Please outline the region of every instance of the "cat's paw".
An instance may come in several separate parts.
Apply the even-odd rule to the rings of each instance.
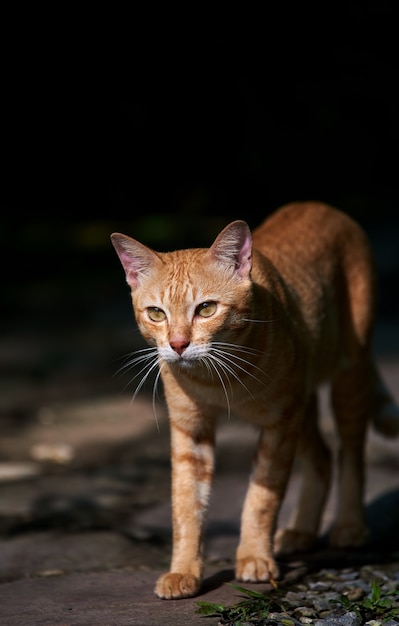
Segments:
[[[369,532],[367,528],[364,524],[360,523],[359,524],[335,525],[332,530],[329,537],[329,542],[331,546],[339,548],[358,547],[365,545],[369,542],[370,538]]]
[[[249,556],[247,557],[237,559],[236,566],[236,578],[241,581],[246,582],[266,582],[268,581],[273,582],[279,575],[279,570],[273,558],[266,559]]]
[[[160,576],[155,587],[155,592],[160,598],[167,599],[175,599],[191,597],[196,595],[199,591],[201,583],[200,579],[191,574],[183,574],[170,572]]]
[[[304,552],[309,550],[315,542],[316,536],[314,533],[299,531],[292,529],[279,529],[276,534],[274,542],[275,554],[289,554],[297,552]]]

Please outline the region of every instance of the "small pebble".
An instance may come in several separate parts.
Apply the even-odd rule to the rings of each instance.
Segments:
[[[329,617],[322,620],[318,620],[314,622],[315,626],[361,626],[362,622],[361,618],[354,611],[350,611],[341,616],[337,617]]]
[[[347,572],[343,572],[340,577],[341,580],[348,581],[352,581],[358,578],[359,576],[358,572],[349,571]]]
[[[345,593],[345,594],[348,599],[352,602],[358,601],[359,600],[364,596],[364,592],[362,588],[358,587],[354,587],[350,589]]]
[[[362,604],[366,598],[370,598],[373,580],[377,582],[381,588],[383,600],[385,594],[389,593],[389,600],[399,611],[399,595],[397,569],[393,568],[385,573],[382,568],[378,569],[371,566],[364,566],[356,570],[352,568],[324,570],[312,576],[308,575],[299,583],[295,584],[294,590],[288,590],[282,598],[284,608],[283,612],[270,614],[265,624],[279,626],[399,626],[399,618],[388,621],[382,617],[378,620],[371,619],[365,624],[359,613],[365,612]],[[348,610],[350,604],[359,610]],[[347,605],[342,599],[342,595],[346,595]],[[368,610],[368,617],[373,615],[372,610]]]
[[[309,582],[309,589],[311,589],[313,591],[326,591],[330,589],[330,585],[324,582],[320,581],[315,581],[317,582]]]
[[[299,618],[304,617],[315,617],[315,611],[311,607],[305,606],[298,606],[294,611],[294,615]]]

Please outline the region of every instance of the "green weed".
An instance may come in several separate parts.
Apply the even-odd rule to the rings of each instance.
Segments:
[[[374,579],[371,583],[371,591],[369,596],[358,602],[351,602],[347,596],[343,595],[336,601],[344,607],[348,611],[355,611],[362,619],[367,620],[373,619],[380,621],[387,621],[391,619],[397,619],[399,616],[399,605],[397,600],[392,597],[393,595],[398,596],[398,591],[387,591],[383,593],[382,589]]]
[[[244,595],[245,599],[230,607],[223,604],[212,603],[201,601],[196,602],[199,608],[195,611],[203,616],[212,616],[219,617],[221,623],[230,626],[240,626],[250,624],[254,626],[260,626],[272,611],[282,611],[282,605],[274,598],[267,596],[263,593],[247,589],[240,586],[230,584],[230,586]]]
[[[231,607],[221,604],[202,601],[197,601],[198,608],[196,612],[203,616],[218,617],[221,624],[228,626],[262,626],[270,613],[277,612],[281,614],[279,621],[285,626],[290,626],[295,623],[289,617],[290,602],[281,595],[281,591],[276,590],[267,596],[263,593],[247,589],[243,587],[230,584],[230,586],[242,594],[245,598]],[[372,580],[370,593],[367,598],[354,602],[343,594],[337,599],[329,602],[342,606],[346,611],[355,611],[364,622],[372,619],[382,622],[399,619],[399,590],[383,591],[377,582]]]

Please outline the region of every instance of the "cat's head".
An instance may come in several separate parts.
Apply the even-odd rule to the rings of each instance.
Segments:
[[[228,225],[218,236],[209,249],[188,249],[165,253],[158,253],[126,235],[115,233],[110,237],[126,273],[126,279],[131,289],[135,317],[141,332],[150,345],[156,346],[161,359],[170,363],[177,362],[181,365],[192,365],[208,354],[213,342],[218,341],[237,343],[240,330],[250,315],[252,286],[250,277],[252,258],[252,239],[248,225],[242,221],[235,221]]]

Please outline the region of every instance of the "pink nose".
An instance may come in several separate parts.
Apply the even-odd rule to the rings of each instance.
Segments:
[[[170,341],[170,345],[175,352],[181,356],[185,349],[189,346],[189,342],[188,342],[184,340],[176,340],[178,339]]]

